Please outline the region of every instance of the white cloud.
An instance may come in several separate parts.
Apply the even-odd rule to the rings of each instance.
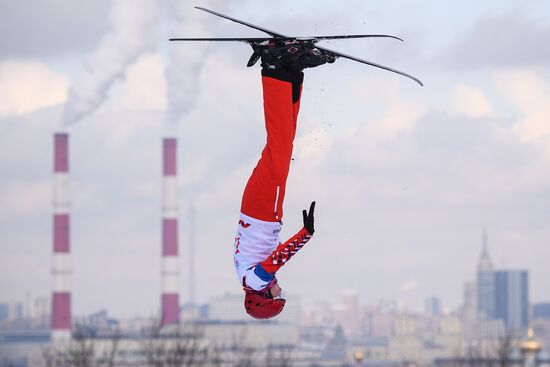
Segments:
[[[489,67],[515,67],[535,65],[547,65],[550,58],[549,48],[540,46],[546,44],[550,30],[550,24],[538,15],[530,16],[521,11],[510,11],[497,15],[488,13],[479,17],[472,25],[468,31],[460,35],[456,40],[448,42],[449,47],[439,58],[446,64],[455,67],[469,69]]]
[[[469,117],[483,117],[493,115],[493,109],[490,103],[481,90],[478,88],[460,83],[454,89],[452,97],[452,102],[453,106],[456,111]]]
[[[63,53],[86,50],[94,47],[108,25],[108,11],[112,0],[99,0],[88,2],[77,2],[70,0],[37,0],[32,2],[22,2],[10,0],[0,2],[0,34],[4,35],[0,40],[0,57],[4,58],[13,57],[36,57],[56,55]]]
[[[388,104],[386,112],[383,117],[375,121],[370,125],[366,125],[367,127],[368,133],[373,133],[384,138],[392,137],[399,133],[412,128],[417,121],[426,113],[427,109],[423,104],[417,102],[404,100],[395,100]]]
[[[67,94],[69,83],[67,78],[54,72],[41,62],[35,61],[5,61],[0,64],[0,117],[30,113],[41,108],[51,106],[62,103],[67,99]]]
[[[16,180],[11,180],[0,185],[0,199],[3,207],[0,213],[0,217],[15,216],[29,216],[47,208],[50,204],[52,186],[51,181],[38,181]]]
[[[369,79],[361,78],[354,79],[349,88],[354,101],[362,106],[369,106],[369,110],[375,110],[379,106],[383,106],[378,117],[367,116],[358,128],[350,132],[352,136],[360,135],[364,138],[373,138],[379,141],[389,140],[398,134],[411,129],[415,124],[428,110],[428,106],[418,101],[403,96],[403,81],[396,78],[392,75],[382,77]],[[369,85],[369,89],[365,89],[365,85]]]
[[[333,137],[324,129],[320,127],[316,127],[306,134],[303,135],[296,138],[294,145],[294,156],[298,156],[301,161],[307,161],[309,165],[317,165],[323,161],[324,161],[325,157],[331,150],[333,142]]]
[[[164,64],[159,55],[149,53],[143,55],[132,65],[128,69],[126,73],[126,77],[120,89],[118,100],[119,107],[125,109],[165,109],[167,105],[166,90],[166,81],[164,71]]]
[[[408,280],[402,284],[400,288],[402,292],[407,292],[415,290],[418,286],[417,282],[414,280]]]
[[[494,73],[494,81],[497,88],[509,101],[522,112],[517,124],[513,127],[521,140],[525,142],[541,144],[546,151],[548,157],[550,158],[550,124],[549,120],[550,112],[550,83],[533,70],[512,70],[508,71],[500,71]]]

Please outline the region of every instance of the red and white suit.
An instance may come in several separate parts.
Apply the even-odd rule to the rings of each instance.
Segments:
[[[281,228],[286,183],[291,159],[298,115],[303,77],[303,73],[293,73],[272,69],[263,69],[262,76],[265,121],[267,133],[267,141],[260,158],[249,179],[243,195],[240,216],[234,248],[234,262],[239,282],[244,286],[258,291],[266,289],[275,276],[276,271],[281,267],[311,238],[311,234],[304,228],[284,243],[280,242],[279,235]]]

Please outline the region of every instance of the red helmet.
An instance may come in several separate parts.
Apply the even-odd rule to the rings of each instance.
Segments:
[[[280,314],[284,307],[286,300],[284,299],[275,299],[270,296],[269,292],[257,292],[245,289],[246,294],[245,295],[244,306],[248,314],[255,319],[267,319],[272,318]]]

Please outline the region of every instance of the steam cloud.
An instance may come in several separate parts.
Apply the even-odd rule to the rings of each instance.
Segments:
[[[189,112],[195,105],[198,93],[198,78],[209,44],[205,42],[188,43],[179,42],[169,45],[169,58],[170,62],[166,70],[168,86],[168,100],[167,123],[176,124],[182,116]],[[212,36],[213,24],[215,17],[195,9],[188,3],[176,0],[171,2],[170,14],[173,21],[170,28],[170,33],[172,37],[183,36],[193,36],[207,37]],[[223,11],[220,7],[223,1],[212,0],[201,4],[208,8]]]
[[[93,112],[102,104],[106,97],[110,88],[116,80],[122,77],[127,66],[136,60],[139,56],[155,47],[155,30],[160,17],[160,2],[156,0],[114,0],[110,15],[111,32],[101,40],[97,49],[86,58],[86,70],[77,82],[71,86],[63,117],[63,125],[67,126],[76,122]]]

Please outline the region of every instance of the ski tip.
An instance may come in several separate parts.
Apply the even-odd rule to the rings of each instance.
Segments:
[[[422,81],[415,77],[411,77],[411,79],[418,83],[420,86],[424,87],[424,85]]]
[[[405,76],[414,81],[421,86],[424,87],[424,86],[423,82],[419,79],[409,74],[403,73],[400,72],[401,75]]]

